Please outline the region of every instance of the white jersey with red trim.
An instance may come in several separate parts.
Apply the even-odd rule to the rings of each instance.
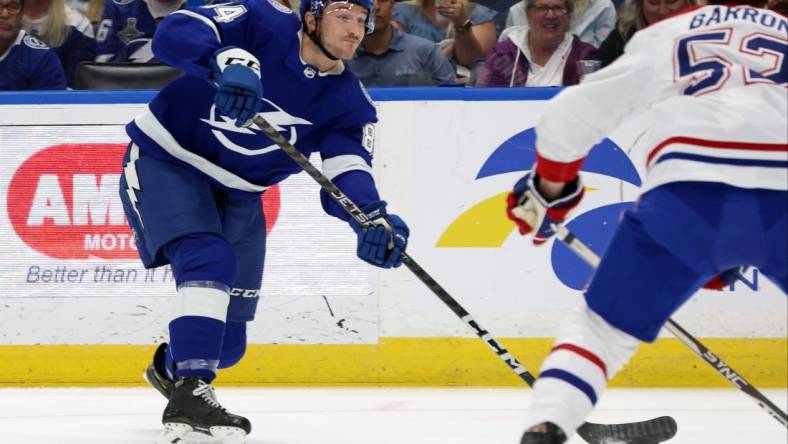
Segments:
[[[749,7],[706,6],[692,9],[637,32],[620,58],[608,67],[586,77],[582,84],[566,89],[548,104],[536,127],[538,159],[537,172],[549,180],[566,181],[573,178],[590,148],[612,132],[615,127],[645,117],[650,125],[629,153],[634,163],[646,173],[642,192],[670,182],[689,181],[720,182],[739,187],[788,190],[788,18],[767,10]]]

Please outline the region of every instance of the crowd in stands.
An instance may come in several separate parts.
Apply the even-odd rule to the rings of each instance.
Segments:
[[[583,76],[580,65],[597,59],[601,68],[612,63],[623,53],[625,45],[637,31],[702,0],[477,0],[376,0],[375,31],[364,38],[354,58],[347,65],[367,87],[439,86],[495,87],[566,86],[577,84]],[[156,64],[150,44],[157,25],[167,15],[186,6],[187,0],[0,0],[0,90],[49,90],[84,88],[77,79],[81,65],[112,64],[125,67]],[[788,0],[764,0],[764,6],[788,14]],[[298,5],[288,0],[276,0],[283,6],[298,11]]]

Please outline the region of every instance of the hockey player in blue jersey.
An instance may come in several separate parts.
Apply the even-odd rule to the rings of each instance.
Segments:
[[[96,62],[130,62],[143,63],[155,61],[151,48],[151,41],[159,22],[168,14],[185,6],[185,0],[109,0],[104,5],[101,18],[96,33]]]
[[[127,127],[131,142],[124,160],[119,192],[145,267],[171,264],[177,282],[176,312],[169,326],[169,344],[161,344],[145,374],[147,380],[169,400],[162,419],[165,428],[159,443],[175,442],[194,430],[228,442],[242,442],[251,429],[248,419],[229,413],[217,403],[210,384],[219,369],[232,366],[242,358],[246,345],[246,323],[254,318],[262,276],[265,253],[265,225],[261,208],[261,193],[301,168],[248,121],[259,112],[304,154],[320,153],[323,172],[374,220],[385,219],[391,228],[380,225],[365,229],[357,224],[326,194],[320,196],[325,212],[346,221],[357,234],[357,256],[378,267],[399,267],[410,230],[400,218],[386,212],[386,203],[379,197],[371,172],[375,109],[359,81],[345,68],[342,60],[351,58],[365,33],[372,31],[374,16],[370,0],[305,0],[301,6],[301,18],[274,0],[242,0],[174,12],[161,22],[151,45],[156,59],[186,73],[163,89]]]
[[[507,215],[516,223],[521,234],[533,233],[534,244],[543,244],[583,197],[584,189],[578,172],[591,147],[616,128],[646,115],[652,123],[631,149],[630,157],[646,175],[635,209],[626,212],[585,293],[585,301],[569,314],[550,354],[542,365],[521,444],[561,444],[570,438],[590,413],[608,383],[634,353],[641,341],[653,342],[668,318],[702,286],[743,266],[755,266],[784,292],[788,289],[788,73],[788,17],[755,7],[710,5],[690,9],[638,32],[627,46],[624,55],[609,67],[588,76],[581,85],[566,89],[548,104],[537,124],[537,164],[516,184],[508,199]]]

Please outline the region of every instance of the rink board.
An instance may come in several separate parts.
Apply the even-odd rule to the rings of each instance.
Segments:
[[[0,359],[11,364],[0,369],[0,384],[135,384],[154,343],[164,340],[173,283],[170,270],[145,271],[138,262],[117,198],[117,178],[126,138],[123,127],[153,95],[149,92],[70,93],[0,94],[0,322]],[[533,123],[554,89],[502,90],[446,89],[371,90],[378,107],[374,171],[383,196],[413,229],[408,252],[487,329],[535,372],[565,311],[576,303],[591,271],[558,244],[535,249],[513,233],[515,227],[503,216],[503,195],[533,160]],[[345,224],[321,213],[316,184],[302,173],[287,180],[263,196],[269,231],[263,294],[255,321],[250,327],[250,347],[245,361],[221,378],[232,384],[312,384],[517,385],[519,381],[421,282],[404,269],[380,272],[355,259],[355,237]],[[767,386],[786,386],[786,298],[756,270],[723,292],[702,291],[676,314],[676,319],[753,382]],[[618,131],[593,151],[583,174],[590,192],[569,226],[597,249],[608,239],[621,210],[635,198],[641,173],[624,154],[639,131]],[[666,336],[642,350],[615,383],[624,386],[725,386],[725,382],[678,342]]]
[[[220,372],[219,384],[249,386],[261,385],[314,386],[328,385],[421,386],[521,386],[525,383],[499,360],[482,341],[472,338],[381,338],[377,344],[268,345],[252,344],[240,365]],[[0,386],[70,386],[145,385],[141,376],[155,347],[139,345],[42,345],[38,346],[1,346],[0,353],[4,365],[0,367]],[[675,338],[662,338],[651,344],[643,345],[625,368],[610,382],[613,387],[730,387],[729,383]],[[703,342],[732,368],[757,387],[786,387],[786,364],[788,360],[786,339],[766,339],[703,338]],[[546,338],[497,338],[535,376],[553,341]]]

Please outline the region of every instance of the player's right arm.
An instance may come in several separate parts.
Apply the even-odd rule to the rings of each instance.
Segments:
[[[567,88],[555,98],[548,103],[536,126],[537,162],[533,169],[518,181],[507,198],[507,216],[517,224],[520,233],[524,235],[534,233],[533,242],[539,246],[555,233],[554,226],[563,222],[584,197],[584,188],[578,173],[590,149],[624,120],[642,112],[655,97],[652,91],[645,90],[644,85],[656,85],[653,81],[657,64],[652,61],[646,61],[642,38],[641,43],[628,48],[628,52],[607,68],[591,75],[580,85]]]
[[[645,110],[659,93],[660,86],[656,79],[659,70],[665,68],[650,54],[651,38],[639,39],[633,38],[624,55],[604,69],[588,76],[580,85],[567,88],[547,104],[536,126],[537,161],[536,172],[540,177],[557,182],[568,182],[574,179],[590,149],[605,138],[615,127]]]

